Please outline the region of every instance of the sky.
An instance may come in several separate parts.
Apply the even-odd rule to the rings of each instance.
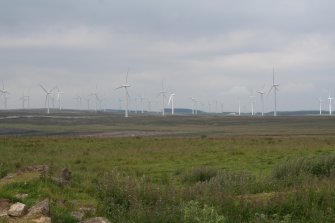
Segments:
[[[39,83],[49,89],[57,86],[64,92],[62,104],[67,108],[80,108],[79,103],[75,99],[77,95],[86,98],[97,89],[99,97],[104,99],[103,107],[116,108],[123,107],[124,94],[122,90],[113,90],[125,82],[127,72],[129,69],[129,93],[131,97],[131,108],[135,109],[135,98],[141,96],[145,98],[144,104],[147,108],[150,100],[152,109],[159,110],[161,102],[159,92],[162,88],[162,81],[166,91],[175,93],[175,106],[181,108],[191,108],[191,96],[202,102],[201,109],[215,111],[215,101],[218,101],[218,111],[237,111],[239,98],[244,112],[251,112],[250,96],[254,94],[256,111],[260,111],[260,98],[256,91],[264,88],[266,111],[273,111],[273,94],[266,95],[272,84],[272,73],[274,67],[276,83],[280,85],[278,93],[278,110],[317,110],[319,106],[319,97],[322,97],[325,111],[327,108],[329,91],[335,96],[335,2],[331,0],[233,0],[121,0],[0,0],[0,77],[9,93],[8,108],[21,108],[21,103],[19,99],[23,93],[31,95],[31,107],[44,107],[44,94]],[[81,107],[86,107],[83,100]],[[1,100],[0,108],[4,108]]]

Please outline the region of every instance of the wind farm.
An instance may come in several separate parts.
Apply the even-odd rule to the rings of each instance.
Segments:
[[[335,223],[335,122],[334,107],[335,81],[334,2],[329,0],[322,1],[251,1],[117,1],[113,0],[79,1],[56,0],[51,1],[0,1],[0,223],[51,223],[245,223]]]

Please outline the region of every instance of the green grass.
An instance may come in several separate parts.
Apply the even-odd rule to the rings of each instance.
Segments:
[[[57,176],[63,168],[70,168],[73,178],[69,185],[64,187],[59,186],[48,176],[41,177],[35,173],[21,173],[9,181],[0,180],[0,197],[23,202],[29,206],[47,197],[51,199],[51,211],[54,222],[77,222],[70,216],[70,212],[84,206],[98,207],[96,215],[108,217],[114,222],[314,222],[332,222],[335,218],[335,126],[331,117],[300,117],[255,119],[251,118],[191,117],[146,118],[140,119],[136,117],[128,121],[115,117],[108,118],[106,114],[99,114],[90,119],[81,119],[77,120],[56,118],[5,120],[1,125],[0,132],[11,129],[15,132],[21,129],[24,136],[8,136],[0,137],[0,176],[15,172],[26,166],[44,164],[50,166],[50,176]],[[119,131],[161,131],[168,134],[158,137],[134,137],[112,138],[78,137],[74,135]],[[29,197],[24,200],[14,198],[17,193],[28,193]],[[26,136],[33,132],[39,136]]]

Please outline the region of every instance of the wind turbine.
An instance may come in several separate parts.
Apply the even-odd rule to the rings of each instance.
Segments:
[[[7,109],[7,102],[9,93],[8,90],[5,89],[4,83],[2,80],[2,89],[0,89],[1,94],[2,93],[4,101],[4,109]]]
[[[277,116],[277,93],[279,85],[280,84],[275,84],[275,80],[274,67],[273,70],[273,84],[268,93],[268,95],[270,94],[273,89],[274,93],[274,116]]]
[[[168,105],[172,104],[171,105],[171,114],[174,115],[174,99],[175,93],[171,93],[169,98]]]
[[[238,115],[241,116],[241,102],[239,97],[238,100]]]
[[[138,98],[136,97],[134,98],[135,106],[135,112],[137,115],[138,111]]]
[[[57,88],[57,92],[54,93],[57,95],[58,106],[60,111],[62,110],[61,103],[61,95],[65,93],[63,92],[61,92],[58,86]]]
[[[87,110],[90,111],[90,100],[91,100],[89,96],[86,98],[85,99],[87,103]]]
[[[22,101],[22,108],[24,111],[25,108],[25,104],[27,100],[28,103],[28,107],[29,109],[29,105],[30,97],[25,95],[23,90],[22,95],[23,96],[18,99]]]
[[[95,112],[97,112],[98,104],[99,99],[97,91],[98,91],[98,87],[96,83],[96,87],[95,91],[90,94],[90,96],[94,96],[95,98]]]
[[[212,102],[208,101],[208,112],[211,113],[211,103]]]
[[[159,93],[161,96],[162,94],[162,116],[165,116],[165,100],[167,92],[164,90],[164,83],[162,80],[162,89]]]
[[[188,98],[191,100],[192,104],[192,115],[195,115],[195,107],[196,99],[192,97]]]
[[[79,109],[80,110],[82,106],[81,107],[82,103],[82,97],[79,95],[77,95],[74,99],[77,101]]]
[[[128,69],[126,76],[126,80],[125,84],[124,84],[114,90],[117,90],[123,88],[124,88],[125,92],[125,100],[126,104],[125,109],[125,116],[126,118],[130,117],[128,115],[128,110],[129,98],[129,94],[127,88],[131,87],[128,83],[128,77],[129,71]]]
[[[195,103],[194,109],[195,109],[194,113],[195,111],[195,115],[198,115],[198,109],[199,111],[198,106],[198,104],[201,102],[199,100],[195,99],[194,103]]]
[[[151,107],[152,101],[148,100],[147,104],[148,108],[148,111],[151,112]]]
[[[45,87],[43,87],[40,83],[40,86],[46,94],[45,103],[46,108],[47,106],[47,114],[50,114],[50,96],[53,92],[54,89],[56,89],[56,87],[52,88],[51,90],[47,91]]]
[[[320,115],[322,115],[322,109],[323,101],[321,96],[319,99],[319,105]]]
[[[252,92],[252,95],[249,96],[251,107],[251,115],[254,116],[254,111],[255,99],[254,99],[255,97]]]
[[[264,89],[264,85],[262,89],[263,90],[259,90],[256,92],[260,95],[261,103],[262,109],[261,107],[262,112],[262,116],[264,116],[264,93],[265,95]]]
[[[144,114],[144,108],[143,103],[145,98],[142,96],[139,97],[141,109],[141,113]]]
[[[328,97],[329,103],[329,115],[332,115],[332,103],[333,97],[332,99],[331,94],[329,91],[329,99]]]

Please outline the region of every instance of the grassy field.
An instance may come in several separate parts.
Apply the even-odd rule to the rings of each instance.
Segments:
[[[21,201],[14,195],[18,193],[28,193],[29,197],[22,201],[30,205],[49,196],[52,202],[52,216],[54,222],[77,222],[70,213],[82,207],[95,207],[97,211],[91,214],[108,217],[112,222],[335,222],[335,119],[331,117],[253,117],[228,117],[212,116],[192,117],[188,116],[170,117],[133,117],[127,120],[118,115],[102,114],[91,115],[62,113],[47,118],[39,114],[16,114],[20,117],[0,120],[0,176],[15,172],[27,166],[36,165],[49,165],[50,175],[40,177],[37,173],[22,173],[8,181],[0,179],[0,198],[8,198],[14,201]],[[68,186],[60,187],[51,180],[65,167],[71,169],[73,178]]]

